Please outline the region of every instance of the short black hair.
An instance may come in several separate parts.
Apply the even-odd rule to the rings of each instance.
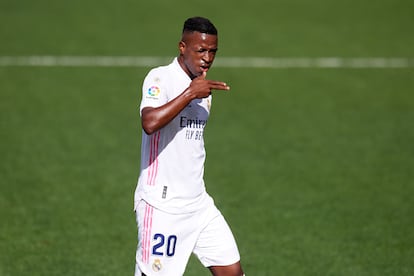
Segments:
[[[197,32],[204,33],[212,35],[217,35],[218,32],[216,28],[210,20],[206,18],[202,17],[193,17],[189,18],[184,22],[183,33],[188,32]]]

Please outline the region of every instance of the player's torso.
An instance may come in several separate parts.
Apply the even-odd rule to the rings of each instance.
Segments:
[[[204,132],[208,121],[211,104],[211,96],[206,98],[193,100],[167,125],[152,135],[143,135],[143,155],[141,161],[140,191],[143,198],[160,208],[182,210],[183,206],[187,206],[189,210],[195,207],[200,200],[204,197],[205,189],[203,180],[205,155],[204,142]],[[170,71],[160,77],[161,93],[166,93],[167,101],[171,101],[182,93],[189,85],[191,81],[174,71]]]

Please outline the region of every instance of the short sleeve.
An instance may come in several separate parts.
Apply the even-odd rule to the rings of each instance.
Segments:
[[[144,107],[158,107],[163,105],[168,102],[168,88],[165,84],[165,80],[161,70],[152,69],[148,74],[144,80],[142,88],[142,97],[140,107],[140,113]]]

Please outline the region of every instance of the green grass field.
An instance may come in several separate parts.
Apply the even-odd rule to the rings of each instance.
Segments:
[[[247,276],[304,275],[414,275],[414,68],[350,69],[293,68],[289,69],[231,68],[216,67],[211,70],[208,77],[227,81],[232,88],[230,92],[217,91],[214,95],[212,113],[205,135],[207,151],[206,176],[207,189],[229,222],[237,239],[245,271]],[[141,132],[137,107],[140,101],[141,83],[149,68],[127,67],[54,67],[0,66],[0,276],[41,275],[133,275],[136,240],[136,228],[133,210],[133,195],[139,171],[140,141]],[[0,56],[174,56],[183,20],[194,15],[209,16],[221,32],[219,57],[393,57],[414,58],[413,14],[414,3],[407,0],[380,0],[375,2],[315,0],[265,1],[149,1],[32,1],[0,0]],[[186,276],[210,275],[193,256],[186,270]]]

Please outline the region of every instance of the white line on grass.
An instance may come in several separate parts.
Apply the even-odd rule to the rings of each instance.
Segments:
[[[365,58],[361,57],[348,58],[336,57],[318,57],[314,58],[284,57],[217,57],[215,64],[216,67],[238,68],[272,68],[276,69],[291,68],[414,68],[414,58],[396,57],[369,57]],[[0,56],[0,66],[6,67],[9,66],[59,67],[152,67],[166,64],[172,60],[172,57],[130,56]]]

